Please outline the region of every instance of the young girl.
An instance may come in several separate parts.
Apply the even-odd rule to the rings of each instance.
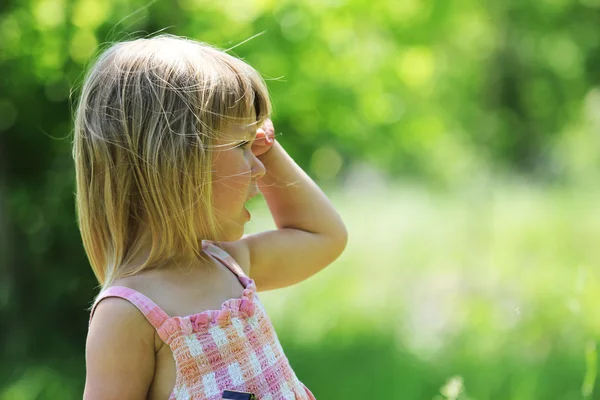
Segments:
[[[87,373],[85,399],[221,399],[225,390],[253,393],[257,399],[314,399],[312,393],[296,378],[256,292],[294,285],[319,271],[339,257],[347,242],[346,228],[327,197],[290,157],[274,137],[274,129],[269,119],[271,107],[265,83],[254,69],[238,59],[204,44],[171,36],[161,36],[116,44],[102,54],[86,77],[76,115],[73,155],[76,163],[78,220],[85,249],[102,290],[92,307],[86,351]],[[264,195],[278,229],[242,237],[245,223],[251,218],[244,204],[260,191]]]

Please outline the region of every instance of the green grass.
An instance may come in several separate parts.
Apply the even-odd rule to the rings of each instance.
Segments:
[[[334,191],[333,200],[347,224],[350,238],[347,250],[338,261],[309,280],[293,287],[261,294],[293,366],[299,376],[320,399],[485,400],[489,399],[532,400],[600,399],[597,374],[596,343],[600,333],[600,253],[597,244],[600,234],[600,210],[597,192],[570,189],[552,190],[521,184],[507,183],[437,193],[416,187],[359,191],[348,189]],[[84,373],[81,364],[62,362],[53,367],[32,365],[18,382],[0,390],[0,399],[79,399]],[[255,202],[250,232],[273,226],[263,204]]]
[[[296,287],[261,294],[297,374],[323,399],[364,398],[421,399],[456,398],[456,391],[462,392],[458,399],[566,399],[600,398],[596,385],[595,343],[600,332],[600,256],[596,246],[600,235],[600,209],[594,192],[541,189],[521,184],[507,184],[452,193],[435,193],[412,187],[363,194],[341,192],[333,198],[349,228],[349,245],[343,256],[324,271]],[[264,226],[269,217],[257,209],[254,227]]]

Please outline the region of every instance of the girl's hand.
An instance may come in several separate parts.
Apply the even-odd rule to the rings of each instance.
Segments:
[[[251,148],[254,155],[258,157],[264,154],[270,150],[273,145],[275,141],[275,133],[273,124],[271,120],[267,119],[263,124],[257,131],[256,139],[254,141]]]

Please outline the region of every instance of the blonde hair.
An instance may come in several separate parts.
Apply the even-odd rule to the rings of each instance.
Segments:
[[[201,240],[217,238],[219,228],[216,223],[212,205],[211,151],[215,138],[226,129],[230,123],[256,115],[257,125],[270,115],[271,107],[266,86],[259,74],[246,63],[222,51],[202,43],[169,35],[114,44],[100,55],[86,76],[76,112],[73,150],[76,172],[76,210],[84,247],[95,275],[104,289],[118,278],[134,275],[151,266],[160,266],[178,252],[192,252],[201,257]],[[143,264],[132,268],[130,263],[142,246],[142,238],[151,237],[151,252]]]

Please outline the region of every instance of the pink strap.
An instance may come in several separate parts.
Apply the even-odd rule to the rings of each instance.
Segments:
[[[241,282],[245,285],[247,284],[245,282],[248,278],[243,271],[243,270],[235,260],[234,258],[229,255],[226,251],[210,242],[204,240],[203,244],[203,248],[205,252],[219,261],[223,264],[236,275]]]
[[[151,300],[142,294],[132,289],[121,286],[113,286],[100,293],[96,299],[90,314],[90,323],[96,308],[103,299],[111,297],[116,297],[124,299],[128,301],[138,308],[140,312],[144,315],[149,322],[157,331],[169,317],[162,309]]]

